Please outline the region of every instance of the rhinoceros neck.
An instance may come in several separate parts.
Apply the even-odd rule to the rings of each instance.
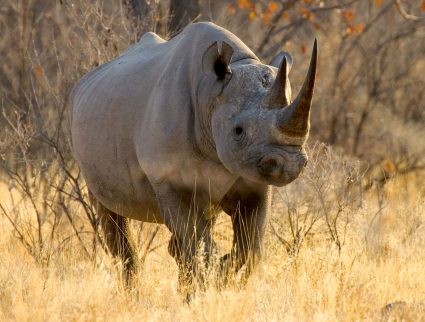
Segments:
[[[206,75],[203,74],[202,68],[202,58],[205,51],[208,47],[216,41],[220,44],[224,41],[232,46],[234,52],[231,60],[231,64],[245,60],[250,61],[260,61],[257,57],[238,37],[226,30],[212,23],[205,22],[191,24],[180,34],[171,40],[180,42],[179,47],[186,51],[186,55],[191,56],[188,74],[190,76],[191,99],[194,118],[194,130],[196,146],[201,156],[219,162],[215,144],[212,134],[211,120],[216,104],[217,98],[209,96],[210,92],[207,87],[212,85],[205,81]]]

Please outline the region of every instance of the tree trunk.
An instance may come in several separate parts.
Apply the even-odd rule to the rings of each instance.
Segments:
[[[177,33],[196,18],[200,11],[199,4],[199,0],[170,0],[170,9],[169,7],[170,18],[168,31],[171,37]]]
[[[131,6],[135,15],[139,18],[145,17],[148,14],[149,10],[149,5],[146,0],[131,0]]]

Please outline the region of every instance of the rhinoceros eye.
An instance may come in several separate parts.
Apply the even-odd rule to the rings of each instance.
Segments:
[[[238,126],[234,128],[234,133],[236,136],[240,136],[244,133],[244,129],[240,126]]]

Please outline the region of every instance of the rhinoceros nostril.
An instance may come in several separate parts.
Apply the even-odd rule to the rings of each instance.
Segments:
[[[308,160],[307,156],[303,154],[302,153],[299,157],[298,155],[298,162],[301,168],[305,168],[307,166]]]
[[[267,157],[262,160],[261,161],[259,165],[259,169],[261,173],[268,175],[272,174],[277,168],[278,166],[278,162],[275,158],[271,157]]]

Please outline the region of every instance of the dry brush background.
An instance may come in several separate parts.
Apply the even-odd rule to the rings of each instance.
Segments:
[[[348,320],[423,320],[425,315],[425,174],[425,80],[425,2],[396,0],[212,1],[77,0],[73,1],[24,0],[14,1],[2,0],[0,8],[0,321],[185,320],[207,321]],[[312,133],[309,142],[310,163],[303,176],[290,185],[275,191],[272,214],[268,226],[263,263],[243,289],[238,285],[219,292],[212,287],[197,295],[190,306],[184,305],[176,291],[177,267],[166,251],[169,234],[163,227],[133,222],[132,227],[141,264],[136,286],[129,292],[123,289],[117,266],[105,251],[96,216],[88,201],[84,183],[72,156],[69,128],[68,92],[77,79],[94,67],[116,56],[150,29],[167,38],[189,22],[196,19],[213,21],[235,33],[266,62],[283,48],[295,57],[291,74],[294,93],[298,90],[306,69],[312,39],[317,36],[319,43],[319,65],[317,87],[313,104]],[[222,253],[228,250],[232,236],[228,219],[223,215],[219,219],[215,233]]]

